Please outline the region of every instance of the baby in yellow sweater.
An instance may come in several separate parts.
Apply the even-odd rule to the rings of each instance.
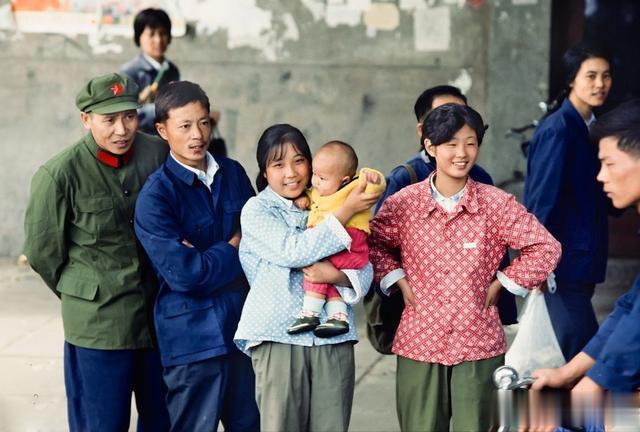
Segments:
[[[349,144],[334,140],[323,145],[313,158],[312,165],[313,172],[311,181],[313,187],[306,196],[298,198],[295,202],[298,207],[310,209],[307,225],[309,229],[323,220],[325,214],[341,206],[348,195],[359,182],[368,181],[365,192],[372,193],[385,190],[384,174],[364,167],[356,177],[358,159],[354,150]],[[317,337],[330,337],[346,333],[350,330],[347,318],[347,306],[333,284],[308,282],[305,278],[304,283],[305,292],[302,311],[299,316],[287,329],[289,334],[295,334],[313,330]],[[352,239],[351,248],[327,258],[337,269],[360,269],[368,263],[368,252],[367,237],[370,232],[369,221],[372,216],[371,210],[366,210],[353,216],[344,227]],[[320,325],[319,315],[325,306],[328,320]]]

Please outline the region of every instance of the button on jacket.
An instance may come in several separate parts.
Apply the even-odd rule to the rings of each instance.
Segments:
[[[375,280],[379,281],[389,273],[400,268],[404,270],[408,284],[412,287],[418,310],[405,307],[393,346],[393,353],[417,361],[453,365],[463,362],[490,358],[504,353],[506,348],[503,330],[495,306],[484,312],[484,304],[488,288],[508,247],[520,250],[520,255],[502,272],[511,280],[522,287],[531,289],[543,282],[558,262],[560,254],[560,245],[539,222],[510,195],[494,187],[467,180],[466,191],[451,213],[447,213],[433,197],[429,179],[407,187],[387,199],[371,223],[370,258],[374,266]],[[396,258],[393,249],[400,249],[401,259]]]
[[[90,134],[49,161],[37,171],[32,180],[31,193],[25,219],[25,253],[32,267],[62,301],[62,315],[66,342],[81,347],[99,349],[132,349],[152,347],[147,310],[155,294],[156,285],[155,278],[142,249],[137,242],[131,222],[138,193],[148,176],[159,167],[167,155],[168,147],[160,140],[139,132],[135,139],[132,156],[124,165],[114,168],[98,160],[99,147]]]
[[[235,349],[233,338],[248,288],[240,263],[237,250],[227,242],[240,226],[240,213],[244,204],[254,193],[249,179],[239,163],[223,157],[215,158],[220,168],[216,171],[210,191],[198,178],[196,174],[181,165],[170,155],[163,166],[149,178],[138,199],[135,223],[136,233],[154,265],[160,282],[160,287],[154,311],[158,343],[164,367],[190,363],[226,354]],[[182,243],[186,239],[193,247]]]

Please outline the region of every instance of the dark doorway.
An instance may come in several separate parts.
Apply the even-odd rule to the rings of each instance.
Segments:
[[[551,29],[551,40],[549,70],[549,100],[555,99],[563,88],[565,79],[562,64],[562,57],[565,51],[570,47],[578,43],[583,39],[585,19],[585,0],[552,0],[552,6]]]
[[[611,57],[614,82],[611,93],[607,101],[610,108],[632,98],[640,98],[640,58],[638,48],[640,41],[640,3],[636,0],[588,0],[586,4],[585,13],[584,40],[591,44],[601,44]]]

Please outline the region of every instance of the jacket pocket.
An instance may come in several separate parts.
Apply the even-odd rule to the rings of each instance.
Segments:
[[[75,278],[71,276],[66,278],[61,279],[56,288],[60,293],[85,300],[90,301],[94,301],[96,298],[99,284],[95,281],[86,280]]]
[[[213,306],[213,298],[209,297],[202,298],[186,298],[176,299],[170,303],[167,304],[163,309],[163,316],[167,318],[171,318],[192,312],[209,308]]]
[[[74,206],[75,210],[75,225],[81,230],[93,234],[110,232],[116,229],[117,225],[115,218],[114,207],[113,201],[111,197],[102,197],[82,198],[75,200]]]
[[[167,303],[156,317],[157,336],[161,351],[172,358],[184,356],[224,346],[224,338],[218,320],[218,315],[214,306],[213,298],[192,298],[182,297],[171,299],[171,303]]]

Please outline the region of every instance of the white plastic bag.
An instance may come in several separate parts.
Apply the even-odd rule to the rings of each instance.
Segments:
[[[516,369],[520,377],[529,377],[534,369],[560,367],[566,363],[553,329],[542,292],[536,289],[529,294],[525,302],[524,310],[519,319],[519,328],[514,340],[505,357],[505,364]]]

